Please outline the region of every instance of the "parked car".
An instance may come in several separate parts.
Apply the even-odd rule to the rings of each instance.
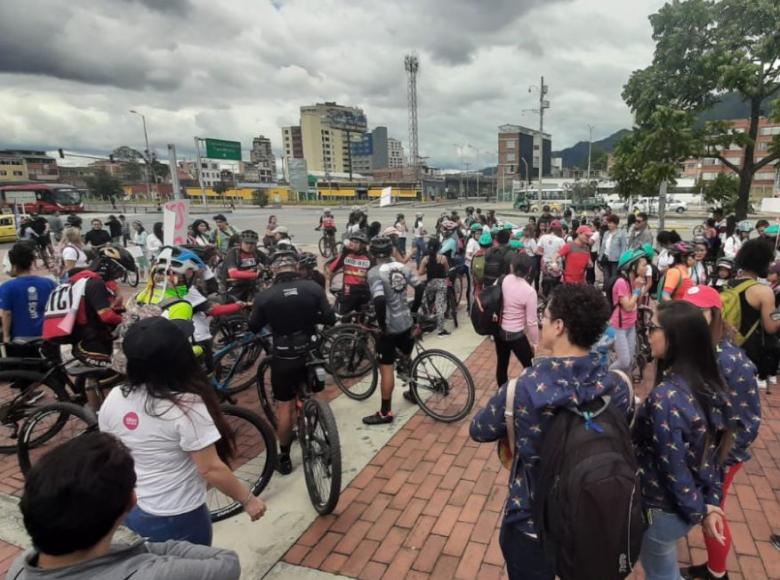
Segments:
[[[607,207],[608,207],[608,203],[603,198],[597,197],[590,197],[592,198],[587,198],[571,203],[569,207],[573,212],[577,213],[585,211],[598,211]]]
[[[659,210],[659,199],[656,197],[644,197],[632,202],[629,207],[632,209],[636,208],[651,215],[657,215]],[[684,213],[687,209],[688,206],[686,202],[673,198],[666,198],[665,210],[667,213],[674,212],[680,214]]]

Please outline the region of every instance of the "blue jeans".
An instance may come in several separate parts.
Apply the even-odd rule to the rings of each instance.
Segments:
[[[153,542],[164,542],[168,540],[181,540],[200,545],[210,546],[212,541],[212,527],[208,507],[204,504],[195,510],[185,513],[172,516],[158,516],[146,513],[136,505],[124,521],[125,525],[137,534]]]
[[[426,243],[424,238],[414,238],[414,246],[416,249],[416,257],[417,267],[419,268],[420,263],[425,254],[426,250]]]
[[[542,548],[539,542],[512,524],[502,523],[499,539],[499,543],[506,563],[509,580],[554,580],[555,575],[552,567],[547,561]]]
[[[656,509],[650,509],[648,516],[650,524],[644,535],[640,555],[640,559],[645,575],[646,580],[681,580],[677,556],[677,542],[680,538],[684,538],[692,527],[676,514]]]
[[[621,370],[626,373],[630,373],[632,367],[636,346],[636,327],[634,326],[624,329],[615,329],[615,336],[614,347],[617,357],[615,361],[609,369],[614,369]]]

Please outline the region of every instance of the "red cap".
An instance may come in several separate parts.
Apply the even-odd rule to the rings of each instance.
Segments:
[[[690,303],[699,308],[704,309],[715,308],[722,309],[722,300],[720,295],[714,288],[704,285],[699,285],[689,288],[682,299]]]
[[[561,228],[562,226],[560,221],[556,219],[550,223],[550,228]]]
[[[592,229],[588,226],[587,225],[583,225],[578,227],[576,231],[577,235],[581,235],[582,234],[587,235],[591,235],[594,233]]]

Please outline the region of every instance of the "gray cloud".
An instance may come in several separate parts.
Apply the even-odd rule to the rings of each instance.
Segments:
[[[552,102],[546,124],[557,149],[582,139],[585,124],[596,124],[600,136],[630,124],[630,115],[620,99],[621,87],[632,70],[647,65],[653,52],[647,15],[660,7],[664,0],[493,0],[489,3],[474,0],[324,0],[73,0],[2,0],[0,10],[0,147],[44,146],[105,152],[122,143],[140,147],[139,119],[126,113],[131,108],[142,110],[147,117],[153,146],[164,153],[164,143],[175,143],[183,154],[191,151],[193,134],[240,139],[246,148],[255,134],[265,133],[279,149],[281,125],[296,123],[299,106],[329,99],[364,107],[371,125],[386,124],[392,135],[407,141],[406,86],[402,55],[416,49],[422,62],[419,83],[421,153],[442,167],[460,163],[453,143],[470,144],[481,150],[480,162],[486,164],[495,158],[497,125],[508,122],[536,126],[536,117],[521,111],[534,107],[536,96],[526,91],[544,73]]]

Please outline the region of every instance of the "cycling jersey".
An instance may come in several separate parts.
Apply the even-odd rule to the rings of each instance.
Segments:
[[[332,216],[328,216],[323,218],[321,226],[326,230],[334,230],[336,229],[336,225],[335,220]]]
[[[264,264],[264,256],[258,252],[243,252],[240,247],[230,248],[225,258],[224,267],[227,273],[227,283],[230,285],[251,285],[257,277],[256,274],[260,266]]]
[[[401,263],[393,261],[372,267],[369,273],[369,279],[372,298],[384,297],[385,307],[385,319],[386,333],[395,335],[403,333],[412,327],[413,321],[407,297],[407,289],[409,285],[416,287],[420,283],[416,274],[408,269]]]
[[[343,254],[333,261],[329,267],[331,272],[334,273],[343,267],[344,275],[343,279],[345,290],[351,286],[367,286],[367,276],[368,272],[371,267],[371,261],[368,255],[362,254],[350,254]]]

